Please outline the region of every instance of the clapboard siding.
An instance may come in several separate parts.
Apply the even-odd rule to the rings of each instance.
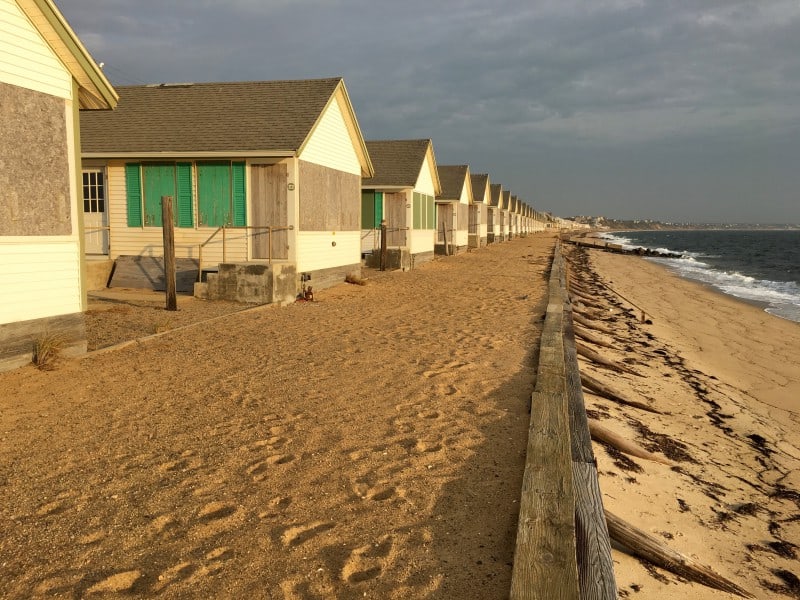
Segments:
[[[107,166],[109,223],[110,227],[110,258],[126,255],[163,256],[163,235],[161,227],[127,227],[127,205],[124,163],[116,162]],[[217,228],[187,228],[175,227],[175,244],[176,258],[197,258],[200,244],[208,240]],[[248,237],[244,230],[230,229],[226,231],[224,260],[228,262],[245,262],[248,257]],[[203,249],[203,266],[223,261],[223,242],[222,231]]]
[[[72,98],[72,77],[66,68],[20,8],[11,0],[0,0],[0,81],[66,99]]]
[[[299,272],[304,272],[359,263],[361,250],[360,245],[360,231],[340,231],[335,233],[329,232],[316,232],[300,231],[298,235],[297,268]]]
[[[408,245],[411,253],[416,254],[429,252],[433,252],[435,243],[435,237],[436,231],[430,229],[428,230],[411,230],[407,232]]]
[[[432,175],[433,166],[429,154],[427,154],[425,159],[421,168],[414,191],[420,192],[432,196],[436,196],[436,191]]]
[[[312,135],[299,157],[302,160],[348,173],[361,176],[361,166],[346,125],[345,120],[338,99],[334,98],[326,109]]]
[[[3,266],[2,279],[2,291],[3,301],[0,305],[0,323],[8,323],[82,311],[81,303],[79,245],[77,239],[61,238],[0,238],[0,262]]]

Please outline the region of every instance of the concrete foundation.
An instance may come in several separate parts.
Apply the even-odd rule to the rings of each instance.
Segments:
[[[412,257],[409,251],[408,247],[396,247],[387,249],[386,270],[401,270],[406,271],[412,269]],[[367,266],[376,269],[380,269],[380,250],[367,255],[365,261]]]
[[[105,289],[108,285],[114,265],[114,261],[110,259],[85,259],[86,271],[86,289],[89,291]]]
[[[194,292],[195,297],[211,300],[225,300],[255,304],[284,303],[292,302],[297,298],[299,278],[295,265],[286,263],[269,264],[263,263],[220,263],[218,273],[208,273],[205,282],[195,283]]]

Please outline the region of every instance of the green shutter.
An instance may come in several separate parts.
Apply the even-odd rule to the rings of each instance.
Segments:
[[[191,163],[177,163],[177,213],[175,216],[175,224],[179,227],[187,227],[191,228],[193,226],[192,203],[192,167]]]
[[[197,187],[199,222],[202,226],[216,227],[231,224],[232,190],[231,186],[232,172],[232,164],[228,162],[203,162],[197,164]]]
[[[379,228],[382,220],[383,220],[383,192],[375,192],[375,197],[374,212],[375,218],[374,222],[376,228]]]
[[[372,191],[362,191],[361,200],[361,229],[369,229],[374,227],[375,217],[375,193]]]
[[[422,227],[421,215],[422,207],[421,208],[422,201],[421,194],[417,192],[413,192],[413,202],[412,206],[413,216],[413,228],[416,230]]]
[[[136,163],[127,163],[125,167],[127,206],[127,223],[128,227],[142,227],[142,209],[141,188],[140,165]]]
[[[432,196],[426,196],[427,204],[427,224],[426,229],[436,229],[435,212],[435,198]]]
[[[232,193],[233,199],[233,226],[247,226],[246,207],[245,167],[245,162],[232,163],[232,181],[233,189]]]

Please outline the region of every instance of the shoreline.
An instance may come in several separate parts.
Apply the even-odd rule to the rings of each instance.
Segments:
[[[583,371],[629,398],[652,406],[655,414],[615,403],[585,390],[588,417],[615,434],[663,456],[668,465],[629,456],[603,442],[594,442],[605,508],[659,539],[666,545],[701,562],[760,598],[796,597],[799,591],[796,546],[791,542],[800,538],[800,405],[800,324],[785,320],[701,283],[681,277],[663,265],[638,258],[586,249],[588,269],[582,276],[585,289],[594,276],[646,312],[650,323],[641,323],[639,310],[599,289],[595,298],[606,308],[594,308],[575,298],[575,310],[593,316],[611,332],[600,334],[609,347],[591,347],[636,373],[613,373],[582,357],[579,362]],[[691,597],[698,600],[734,596],[679,579],[666,571],[647,566],[617,549],[613,553],[619,596],[653,600],[668,597]]]

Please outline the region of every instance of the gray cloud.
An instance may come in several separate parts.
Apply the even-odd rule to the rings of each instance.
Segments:
[[[58,0],[59,8],[115,84],[169,81],[213,81],[344,76],[366,137],[432,137],[440,163],[469,163],[474,171],[485,172],[539,208],[565,215],[577,213],[676,220],[800,222],[794,161],[800,147],[800,9],[796,1],[668,0],[555,0],[487,2],[396,2],[285,0],[186,1]]]

